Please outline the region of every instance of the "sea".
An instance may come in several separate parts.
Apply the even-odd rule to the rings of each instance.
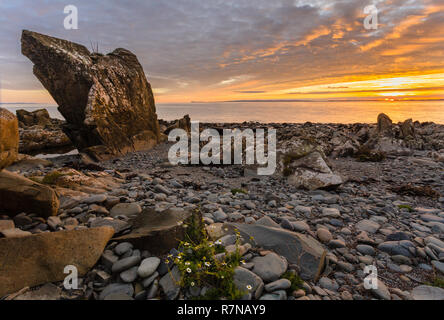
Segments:
[[[403,121],[411,118],[415,121],[444,124],[444,101],[354,101],[296,102],[236,102],[165,104],[157,104],[156,108],[159,119],[170,120],[178,119],[187,114],[195,121],[214,123],[221,123],[225,122],[236,123],[251,121],[265,123],[303,123],[307,122],[320,123],[341,123],[345,124],[358,123],[376,123],[378,114],[385,113],[395,122]],[[43,108],[47,109],[51,117],[63,119],[55,105],[33,104],[0,104],[0,106],[14,113],[21,108],[29,111],[33,111]]]

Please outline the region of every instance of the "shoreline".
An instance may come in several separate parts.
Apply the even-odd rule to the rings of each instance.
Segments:
[[[279,125],[279,134],[283,139],[278,144],[278,150],[293,149],[304,135],[311,135],[327,156],[325,166],[341,178],[342,184],[333,188],[309,190],[290,183],[290,179],[281,174],[282,167],[272,176],[258,177],[250,166],[172,165],[168,163],[168,150],[172,143],[161,143],[149,151],[138,151],[106,161],[93,162],[81,155],[62,156],[46,160],[24,157],[7,169],[53,188],[59,196],[60,204],[57,215],[44,220],[35,216],[22,214],[8,220],[15,224],[15,233],[26,233],[30,236],[48,236],[72,231],[85,232],[106,226],[113,228],[115,234],[82,279],[83,287],[76,291],[65,290],[61,282],[55,281],[19,294],[17,299],[36,299],[44,292],[54,299],[91,299],[95,300],[122,299],[189,299],[204,294],[205,288],[193,291],[171,282],[169,270],[176,275],[180,274],[178,267],[179,243],[171,244],[172,227],[197,209],[201,214],[211,242],[220,241],[228,253],[236,248],[231,227],[239,228],[243,236],[238,248],[242,253],[242,263],[235,267],[234,282],[254,290],[243,298],[269,300],[321,300],[414,299],[424,293],[419,285],[435,281],[433,270],[440,274],[444,238],[444,183],[440,173],[444,168],[444,147],[441,141],[423,137],[437,137],[444,132],[444,126],[421,124],[417,126],[407,121],[400,126],[385,121],[382,115],[377,125]],[[406,123],[414,127],[415,137],[406,153],[406,141],[402,140],[386,153],[386,157],[375,162],[363,162],[351,154],[350,142],[360,137],[376,135],[383,147],[388,133],[396,136],[399,128],[407,128]],[[302,246],[312,258],[316,266],[297,261],[284,244],[290,241],[307,241],[301,236],[312,239]],[[363,286],[364,266],[377,265],[380,285],[378,289],[366,290]],[[152,224],[148,217],[159,215],[173,219],[159,228],[154,240],[147,231]],[[304,170],[318,170],[311,159],[314,154],[293,162],[302,178]],[[292,274],[302,276],[297,289],[290,291],[286,277]],[[318,276],[313,273],[318,263],[326,266]],[[172,124],[161,122],[162,132]],[[63,259],[57,253],[51,260]],[[224,129],[238,124],[223,124]],[[254,234],[255,242],[247,241]],[[267,244],[276,242],[272,249]],[[325,262],[321,254],[325,250]],[[379,135],[374,130],[383,130]]]
[[[359,102],[352,109],[348,107],[341,110],[340,103],[333,103],[325,107],[322,103],[306,104],[290,104],[269,103],[261,104],[243,103],[219,104],[215,103],[209,104],[157,104],[158,119],[166,119],[170,121],[180,118],[186,113],[190,114],[191,118],[202,122],[225,123],[235,122],[240,123],[251,119],[263,123],[281,123],[302,124],[308,121],[315,123],[354,124],[364,123],[371,124],[380,112],[385,112],[397,122],[410,118],[414,121],[427,122],[434,122],[438,124],[444,124],[444,113],[439,102],[428,103],[424,102],[417,106],[415,102],[407,102],[401,105],[386,103],[379,103],[375,104]],[[63,118],[59,113],[55,105],[48,108],[52,117]],[[4,105],[7,109],[15,111],[22,108],[27,109],[24,105],[12,108],[12,105]],[[28,106],[28,111],[33,111],[42,108],[37,104]],[[415,108],[425,110],[421,112],[415,112]]]

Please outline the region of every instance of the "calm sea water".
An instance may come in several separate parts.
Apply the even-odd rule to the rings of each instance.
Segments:
[[[432,121],[436,123],[444,124],[444,101],[434,101],[428,102],[418,101],[390,102],[361,101],[357,102],[244,102],[222,103],[162,104],[156,104],[159,119],[170,120],[178,119],[189,113],[192,120],[197,120],[203,122],[231,122],[238,123],[246,121],[256,121],[266,123],[303,123],[308,121],[318,123],[375,123],[379,113],[384,112],[395,122],[403,121],[410,118],[421,122]],[[46,108],[52,117],[63,119],[56,106],[35,104],[23,104],[19,105],[9,104],[0,104],[3,107],[15,113],[16,110],[21,109],[32,111],[42,108]]]

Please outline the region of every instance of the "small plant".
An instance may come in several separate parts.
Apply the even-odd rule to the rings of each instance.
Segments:
[[[64,175],[64,174],[57,171],[53,171],[53,172],[47,174],[43,179],[41,183],[49,185],[53,185],[56,184],[58,178],[59,178]]]
[[[365,146],[363,146],[356,152],[355,157],[359,162],[381,162],[385,160],[386,159],[386,155],[384,152],[372,150]]]
[[[283,169],[283,173],[284,177],[289,177],[293,172],[294,171],[287,167]]]
[[[408,184],[406,185],[399,186],[397,187],[393,187],[390,189],[391,191],[401,195],[410,196],[420,196],[432,198],[438,198],[440,197],[440,193],[432,188],[428,186],[413,186],[412,184]]]
[[[27,178],[32,181],[40,184],[41,182],[42,184],[42,179],[38,177],[34,177],[36,176],[32,177]]]
[[[291,286],[289,290],[292,292],[301,289],[303,289],[303,285],[304,281],[294,272],[288,271],[284,273],[281,278],[286,279],[287,279],[291,282]]]
[[[238,300],[246,293],[238,289],[235,285],[233,279],[235,268],[239,266],[241,262],[241,256],[238,247],[240,244],[240,236],[237,231],[236,252],[228,254],[221,243],[210,241],[207,234],[199,212],[197,209],[191,218],[185,234],[186,241],[179,242],[179,253],[176,257],[170,256],[166,259],[173,259],[181,274],[181,279],[179,285],[185,290],[189,290],[194,287],[201,288],[205,287],[210,289],[205,293],[206,294],[196,299],[211,300],[221,299]]]
[[[234,196],[235,195],[238,193],[246,194],[248,193],[247,191],[243,189],[239,189],[235,188],[236,189],[232,189],[231,192]]]
[[[398,205],[398,207],[401,211],[401,209],[406,209],[410,212],[413,212],[414,211],[412,207],[408,205]]]
[[[438,277],[439,276],[434,276],[434,279],[433,277],[432,282],[428,283],[428,285],[441,288],[444,289],[444,278]]]

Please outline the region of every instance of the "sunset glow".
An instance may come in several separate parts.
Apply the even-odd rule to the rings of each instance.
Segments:
[[[377,30],[367,30],[362,26],[365,18],[363,4],[356,1],[309,1],[297,0],[293,2],[245,1],[208,2],[207,6],[195,5],[178,0],[161,2],[155,1],[132,1],[131,16],[123,17],[118,13],[124,10],[122,1],[110,1],[105,15],[97,2],[75,1],[80,11],[78,31],[63,30],[63,14],[58,6],[41,1],[30,2],[28,11],[23,12],[18,4],[0,4],[3,25],[8,26],[0,31],[4,45],[0,54],[2,69],[0,76],[0,102],[29,102],[54,104],[53,100],[32,73],[32,65],[20,53],[20,31],[25,28],[81,43],[89,48],[92,39],[100,44],[100,51],[106,53],[123,46],[136,53],[153,88],[157,103],[185,103],[193,101],[274,100],[297,100],[301,99],[330,100],[385,100],[386,98],[400,100],[431,100],[444,99],[444,6],[439,0],[406,1],[400,0],[376,1],[379,12],[379,24]]]

